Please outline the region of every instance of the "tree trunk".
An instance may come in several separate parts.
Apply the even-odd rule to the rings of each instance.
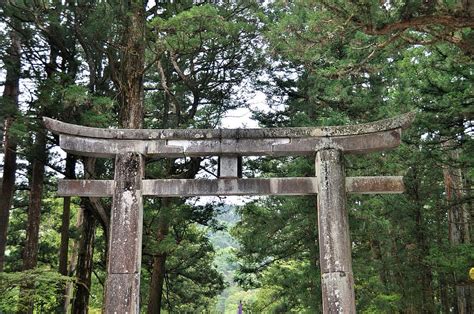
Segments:
[[[446,165],[443,170],[446,198],[449,206],[448,208],[449,240],[452,245],[456,245],[464,243],[470,243],[469,214],[465,201],[463,201],[464,197],[464,189],[462,179],[462,172],[460,168]],[[459,160],[459,152],[452,149],[453,142],[447,141],[443,146],[450,149],[449,154],[450,163]]]
[[[14,139],[9,135],[9,129],[14,119],[8,118],[5,123],[5,138],[4,165],[3,178],[0,191],[0,272],[3,271],[5,259],[5,252],[6,248],[10,209],[12,205],[15,184],[16,162],[16,143],[14,143]]]
[[[434,293],[432,287],[432,272],[431,268],[425,265],[424,258],[429,255],[429,244],[427,243],[425,227],[424,220],[422,212],[423,208],[419,200],[416,207],[416,224],[418,227],[416,230],[416,235],[417,243],[419,247],[419,251],[417,255],[417,259],[416,263],[420,270],[419,277],[421,284],[422,293],[421,304],[421,313],[434,313]]]
[[[142,207],[141,181],[144,175],[144,157],[137,154],[124,153],[116,156],[115,173],[116,186],[113,197],[109,237],[107,267],[107,277],[105,291],[105,312],[109,313],[122,311],[135,313],[139,311],[139,297],[141,258],[142,234]],[[118,56],[109,50],[109,62],[114,83],[118,91],[120,106],[120,125],[124,128],[142,128],[143,120],[143,82],[145,50],[145,24],[146,20],[144,2],[140,0],[132,0],[123,3],[122,25],[124,25]],[[129,256],[122,253],[125,243],[132,248]]]
[[[150,284],[149,297],[147,312],[148,314],[152,314],[161,313],[161,308],[163,291],[163,287],[165,275],[165,271],[167,254],[165,253],[160,253],[154,256],[153,263],[153,268],[152,279]]]
[[[166,271],[166,263],[167,253],[160,251],[154,256],[153,263],[152,279],[150,285],[150,290],[147,312],[149,314],[161,313],[161,308],[163,291],[163,287]],[[169,232],[169,220],[171,200],[168,198],[163,198],[161,211],[159,218],[157,234],[156,238],[158,245],[165,239]]]
[[[443,170],[446,198],[448,205],[448,235],[450,244],[453,246],[470,243],[470,230],[469,225],[470,219],[470,215],[465,197],[465,192],[462,175],[462,171],[459,167],[453,166],[459,159],[459,153],[455,148],[455,144],[453,140],[447,140],[441,145],[447,150],[448,156],[448,161],[450,165],[445,165]],[[457,282],[455,288],[457,313],[465,314],[474,312],[474,287],[466,282]]]
[[[39,231],[41,211],[41,205],[43,188],[44,172],[44,163],[46,156],[46,135],[41,131],[36,133],[35,153],[32,168],[32,175],[30,195],[28,210],[27,226],[26,233],[26,240],[23,255],[23,270],[29,270],[35,268],[37,264],[39,241]],[[27,306],[26,313],[32,313],[34,304],[31,301]],[[25,287],[28,291],[34,287],[29,286]]]
[[[78,260],[79,249],[80,239],[76,239],[73,244],[72,254],[70,260],[68,272],[68,276],[73,276],[76,271],[77,264]],[[71,302],[73,291],[73,282],[66,282],[65,295],[63,307],[63,311],[59,311],[62,313],[68,313],[69,307]],[[83,209],[84,208],[80,207],[77,214],[76,224],[75,225],[77,230],[82,230],[82,226],[84,217]]]
[[[26,240],[23,257],[23,269],[26,270],[36,268],[38,251],[39,229],[41,210],[41,204],[43,188],[44,172],[44,163],[46,156],[46,135],[41,132],[36,133],[37,138],[35,143],[36,151],[32,167],[32,176],[30,196],[28,212],[26,235]]]
[[[63,202],[63,209],[61,231],[61,242],[59,256],[59,273],[67,277],[68,246],[69,238],[70,207],[71,201],[71,197],[64,197]],[[75,173],[75,158],[68,154],[66,159],[65,179],[75,179],[74,171]]]
[[[10,129],[14,119],[12,115],[5,120],[4,144],[4,163],[3,178],[0,190],[0,272],[3,271],[7,239],[7,235],[9,220],[9,214],[12,203],[15,182],[16,164],[16,142],[13,136],[10,135]],[[20,35],[14,30],[10,31],[11,40],[11,44],[4,59],[4,63],[7,71],[6,76],[3,94],[3,105],[7,104],[11,104],[12,111],[16,111],[18,107],[19,83],[21,67],[21,62],[20,58],[21,48]]]
[[[68,276],[68,259],[69,237],[70,210],[71,201],[71,197],[63,197],[63,208],[61,230],[61,241],[59,253],[59,273],[64,276]],[[76,161],[74,157],[68,154],[66,160],[65,175],[66,179],[75,179],[75,165]],[[59,289],[59,293],[64,293],[64,297],[66,298],[66,293],[64,285],[60,285]],[[58,309],[62,309],[64,305],[65,299],[61,299],[58,305]]]
[[[128,6],[125,19],[125,27],[122,39],[122,47],[119,53],[120,59],[120,63],[117,64],[117,60],[109,57],[109,61],[113,68],[113,79],[119,93],[120,105],[120,125],[124,128],[142,128],[143,120],[143,105],[142,101],[143,93],[143,80],[145,48],[145,14],[143,1],[136,0],[128,1]]]
[[[424,174],[420,174],[420,169],[415,165],[411,167],[410,180],[409,178],[410,186],[407,186],[406,192],[414,209],[412,209],[416,227],[414,232],[415,243],[412,244],[414,249],[410,255],[410,263],[414,263],[412,267],[417,271],[414,275],[416,284],[420,292],[415,295],[411,287],[407,287],[409,292],[405,289],[403,292],[405,298],[410,301],[408,303],[407,313],[433,313],[435,309],[434,306],[435,302],[432,284],[432,268],[426,264],[425,257],[429,255],[429,245],[427,231],[427,224],[426,219],[423,214],[424,207],[423,196],[421,193],[421,179]]]
[[[449,313],[451,306],[452,298],[449,293],[450,287],[448,279],[450,275],[444,272],[439,272],[439,283],[438,287],[439,293],[440,307],[443,313]],[[436,240],[438,247],[443,247],[445,240],[445,226],[444,222],[446,218],[445,211],[437,209],[436,222]],[[436,208],[441,208],[437,201]]]
[[[89,301],[93,263],[93,256],[95,237],[96,223],[96,219],[92,211],[93,210],[89,200],[86,198],[81,198],[81,206],[83,209],[83,215],[82,234],[79,246],[78,260],[76,274],[77,279],[75,296],[72,308],[72,313],[82,314],[88,312]]]
[[[387,278],[388,274],[388,268],[386,267],[386,263],[384,259],[384,255],[382,253],[382,249],[379,240],[375,238],[371,238],[370,241],[370,252],[371,250],[373,260],[377,261],[379,262],[381,267],[378,271],[380,280],[386,289],[388,289],[389,281]]]

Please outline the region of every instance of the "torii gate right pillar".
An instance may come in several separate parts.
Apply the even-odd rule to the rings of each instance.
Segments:
[[[354,281],[352,269],[351,248],[348,219],[348,214],[346,206],[346,183],[342,151],[330,148],[317,151],[316,157],[316,175],[318,182],[318,193],[317,200],[320,261],[323,308],[323,313],[356,313],[355,308]]]

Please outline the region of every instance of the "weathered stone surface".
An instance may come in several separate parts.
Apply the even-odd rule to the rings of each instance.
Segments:
[[[316,193],[316,180],[313,178],[266,178],[242,179],[229,178],[213,180],[199,179],[180,180],[176,179],[148,180],[144,186],[144,194],[149,195],[159,195],[163,197],[211,196],[216,195],[220,196],[241,195],[299,195],[312,194]]]
[[[140,273],[129,273],[121,274],[109,273],[106,280],[105,307],[105,313],[110,314],[139,314],[139,303],[140,281]]]
[[[287,178],[262,178],[240,179],[233,178],[219,179],[168,179],[142,180],[142,195],[150,196],[167,197],[208,196],[252,195],[312,195],[317,194],[317,177],[289,177]],[[403,177],[397,176],[395,177],[346,177],[346,193],[369,194],[403,193]],[[58,180],[58,196],[112,197],[114,189],[114,180]]]
[[[117,154],[115,166],[115,187],[113,195],[110,226],[108,266],[105,299],[105,313],[139,313],[140,268],[141,262],[142,232],[143,211],[142,204],[142,182],[144,167],[144,157],[135,153]]]
[[[342,313],[347,314],[355,314],[355,299],[354,290],[350,288],[355,286],[352,272],[333,272],[331,273],[326,273],[322,274],[322,294],[326,297],[323,297],[323,313],[331,313],[338,314]]]
[[[290,155],[312,155],[317,151],[323,149],[334,148],[348,153],[359,154],[385,150],[394,148],[400,145],[401,132],[400,128],[395,130],[382,131],[375,133],[357,135],[314,138],[292,139],[291,143],[287,144],[278,144],[273,146],[271,155],[279,156]]]
[[[117,155],[115,170],[115,188],[112,205],[111,214],[109,250],[109,262],[108,267],[109,273],[132,273],[139,272],[141,259],[142,221],[143,217],[142,198],[142,189],[141,182],[143,174],[143,158],[140,154],[128,153],[126,154]]]
[[[72,196],[95,197],[109,197],[113,196],[114,190],[115,185],[113,180],[59,180],[58,185],[57,196]]]
[[[238,165],[239,161],[237,156],[220,156],[219,159],[219,177],[224,178],[237,178],[238,176]]]
[[[224,155],[229,155],[234,156],[238,155],[243,156],[257,156],[272,155],[274,145],[291,142],[289,138],[263,138],[261,139],[240,139],[236,140],[226,139],[215,139],[193,140],[169,140],[167,144],[176,147],[182,147],[184,156],[195,157],[201,156]],[[163,153],[159,153],[160,156]]]
[[[394,129],[405,128],[411,123],[414,118],[414,113],[409,113],[392,118],[363,124],[342,126],[334,126],[310,128],[305,127],[299,128],[278,128],[256,129],[147,129],[107,129],[86,127],[62,122],[48,118],[43,118],[46,128],[58,134],[65,134],[86,137],[116,139],[231,139],[254,138],[293,138],[310,137],[341,136],[372,133]]]
[[[176,147],[168,145],[165,140],[155,140],[151,141],[141,140],[116,140],[78,137],[67,135],[60,135],[60,147],[69,153],[77,155],[103,158],[114,157],[115,155],[127,152],[134,152],[143,155],[160,155],[170,157],[183,157],[184,155],[183,147]]]
[[[344,164],[341,151],[334,149],[325,149],[318,152],[316,158],[316,176],[318,180],[318,219],[319,235],[320,265],[322,277],[323,295],[323,313],[355,313],[355,306],[354,291],[352,275],[351,246],[346,201]]]
[[[223,139],[183,140],[124,140],[89,138],[78,137],[67,135],[60,135],[60,146],[69,153],[97,157],[112,157],[117,154],[125,152],[135,152],[143,155],[169,157],[182,157],[217,156],[262,156],[266,155],[273,156],[283,156],[314,155],[317,150],[329,148],[335,148],[348,153],[365,153],[390,149],[396,147],[400,144],[400,129],[381,132],[349,136],[335,137],[295,138],[297,139],[285,138],[241,139],[237,140]]]
[[[403,193],[404,189],[403,176],[374,176],[370,177],[346,177],[346,192],[350,193],[361,194],[392,194]]]

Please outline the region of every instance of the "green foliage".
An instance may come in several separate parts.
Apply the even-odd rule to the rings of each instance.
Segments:
[[[473,160],[472,137],[472,54],[450,41],[433,40],[446,25],[413,30],[409,26],[396,32],[371,32],[400,21],[408,22],[421,14],[429,15],[439,13],[457,16],[457,8],[447,2],[439,2],[431,7],[408,1],[396,2],[387,7],[376,1],[353,2],[333,1],[277,1],[266,8],[269,18],[265,34],[273,60],[267,67],[269,78],[261,81],[261,88],[269,98],[279,102],[279,109],[271,112],[255,112],[255,117],[265,127],[339,125],[371,121],[413,110],[417,111],[417,119],[404,136],[404,145],[393,152],[358,156],[346,156],[346,171],[348,176],[387,175],[405,175],[406,195],[368,196],[350,196],[348,202],[358,311],[370,313],[414,311],[434,312],[455,305],[454,285],[465,280],[471,254],[461,253],[472,248],[471,244],[455,245],[449,242],[447,214],[453,205],[446,200],[443,170],[447,165],[461,168],[467,194],[471,193]],[[319,301],[308,302],[309,296],[298,298],[298,292],[286,289],[287,271],[297,278],[299,271],[290,271],[279,264],[299,262],[309,252],[310,262],[319,260],[315,240],[316,218],[307,214],[314,210],[315,202],[289,202],[276,197],[248,205],[242,211],[242,222],[236,226],[233,232],[240,242],[238,279],[248,287],[260,287],[255,304],[261,311],[266,305],[272,308],[267,312],[292,311],[314,310]],[[314,175],[313,160],[287,158],[275,159],[261,158],[250,162],[250,170],[262,172],[269,176]],[[320,279],[308,268],[295,285],[308,284],[309,279]],[[462,202],[469,212],[473,210],[467,195]],[[284,298],[278,291],[284,291],[293,298],[279,302]],[[449,151],[459,151],[459,158],[448,157]],[[300,213],[306,214],[307,224],[301,225]],[[449,139],[453,143],[448,149],[441,144]],[[312,230],[313,236],[303,235],[302,230]],[[316,285],[312,298],[321,294]],[[305,243],[304,238],[315,241]]]
[[[237,312],[240,303],[242,303],[243,312],[252,312],[252,308],[251,305],[255,302],[257,290],[247,290],[247,291],[240,289],[237,287],[232,287],[227,290],[225,295],[222,296],[225,297],[225,301],[222,307],[220,312],[218,308],[219,313],[229,314],[233,314]]]
[[[457,244],[447,236],[451,227],[448,213],[459,204],[472,215],[472,183],[474,179],[474,146],[472,124],[474,95],[473,70],[474,35],[467,21],[472,18],[459,1],[320,1],[316,0],[272,1],[259,6],[253,1],[196,5],[191,0],[160,3],[148,10],[144,78],[145,127],[154,128],[216,128],[227,111],[247,104],[255,87],[266,94],[271,110],[252,109],[262,127],[319,126],[363,123],[411,111],[418,113],[414,124],[404,132],[403,145],[392,152],[345,157],[347,176],[405,175],[405,195],[349,196],[348,201],[358,311],[364,313],[430,312],[456,311],[456,286],[467,282],[467,268],[472,267],[474,247],[469,241]],[[19,167],[14,205],[11,211],[5,273],[0,274],[0,311],[13,312],[28,299],[34,300],[37,312],[52,312],[60,299],[56,287],[70,280],[51,271],[56,267],[62,202],[52,196],[57,176],[51,169],[63,170],[57,153],[49,153],[40,228],[39,269],[20,273],[29,194],[30,163],[36,156],[31,148],[37,131],[42,131],[41,116],[49,116],[71,123],[104,128],[119,126],[117,108],[121,96],[117,89],[117,70],[123,65],[122,34],[127,31],[124,21],[125,3],[105,2],[16,2],[3,5],[0,18],[9,27],[15,17],[21,17],[22,51],[22,96],[19,111],[8,100],[0,99],[0,117],[16,116],[10,134],[18,139]],[[214,205],[196,206],[178,199],[169,206],[161,199],[147,199],[144,206],[144,237],[142,281],[142,304],[146,304],[154,255],[167,254],[163,310],[170,312],[209,312],[215,304],[222,313],[235,312],[240,301],[249,312],[321,312],[315,198],[274,197],[250,202],[225,220],[218,214],[226,209]],[[246,177],[314,176],[314,159],[305,157],[247,159],[245,166]],[[203,164],[193,157],[171,160],[147,159],[146,178],[192,178]],[[106,270],[106,233],[99,228],[95,245],[90,308],[100,311]],[[448,200],[443,170],[448,166],[461,170],[463,189],[456,201]],[[98,177],[112,179],[113,162],[98,161]],[[8,45],[6,31],[0,31],[0,52],[4,57]],[[78,200],[73,200],[71,224],[75,224]],[[71,227],[71,243],[79,239],[79,230]],[[20,295],[20,287],[35,287]],[[165,235],[156,232],[165,224]],[[58,139],[52,135],[48,148]],[[110,203],[103,203],[107,213]]]
[[[450,247],[448,246],[444,248],[434,247],[430,250],[430,254],[426,258],[426,262],[437,272],[444,274],[453,274],[454,277],[464,281],[468,281],[468,271],[471,266],[474,259],[474,244],[463,244],[455,247]]]
[[[209,310],[215,296],[224,289],[224,284],[222,276],[213,265],[214,253],[212,246],[206,236],[205,232],[193,225],[189,225],[184,233],[187,235],[179,240],[179,245],[172,250],[172,254],[167,261],[167,274],[168,278],[165,288],[166,304],[170,311],[184,312]]]
[[[156,120],[149,124],[154,127],[187,127],[212,128],[219,124],[226,111],[243,104],[243,100],[236,97],[236,87],[242,84],[249,85],[248,79],[255,75],[261,61],[257,53],[260,49],[257,39],[258,19],[250,9],[251,5],[238,3],[220,6],[210,5],[191,6],[184,3],[179,5],[165,5],[166,10],[149,22],[148,28],[154,39],[154,45],[149,53],[156,66],[146,79],[159,83],[165,92],[149,92],[146,99],[153,103],[146,103]]]
[[[232,233],[238,240],[241,246],[237,254],[240,261],[240,266],[236,274],[236,281],[247,288],[260,288],[252,307],[258,312],[263,311],[295,311],[312,312],[320,310],[319,279],[319,272],[317,266],[314,262],[317,258],[317,248],[314,243],[317,236],[315,227],[316,213],[313,202],[315,198],[286,198],[270,198],[247,204],[239,210],[242,220],[232,229]]]
[[[110,98],[102,96],[96,96],[90,93],[86,87],[81,85],[69,85],[61,90],[61,103],[68,115],[72,117],[80,116],[79,124],[87,126],[100,127],[107,127],[113,119],[112,110],[114,103]]]
[[[73,278],[61,275],[47,267],[40,267],[32,270],[17,272],[4,272],[0,273],[0,310],[9,313],[22,311],[21,304],[27,304],[31,301],[35,306],[36,311],[41,312],[53,312],[60,296],[57,289],[58,286],[74,280]],[[23,290],[20,295],[20,288]]]
[[[269,313],[287,313],[291,312],[298,313],[313,313],[321,310],[318,304],[320,301],[317,294],[319,291],[318,283],[319,273],[306,257],[303,259],[293,259],[286,261],[279,261],[274,263],[263,272],[261,283],[263,287],[258,290],[256,296],[256,300],[252,304],[252,310],[258,313],[268,312]]]

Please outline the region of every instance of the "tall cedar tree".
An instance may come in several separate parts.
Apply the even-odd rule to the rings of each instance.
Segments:
[[[13,28],[10,32],[10,46],[4,58],[4,62],[7,71],[2,99],[2,108],[8,108],[10,112],[6,118],[5,124],[4,141],[3,145],[4,153],[3,178],[0,191],[0,272],[4,270],[5,252],[7,241],[7,234],[9,221],[10,211],[12,203],[15,185],[16,163],[16,154],[17,146],[15,138],[11,131],[15,118],[16,113],[18,106],[19,86],[21,67],[21,35]],[[19,22],[14,22],[15,27],[19,27]]]

